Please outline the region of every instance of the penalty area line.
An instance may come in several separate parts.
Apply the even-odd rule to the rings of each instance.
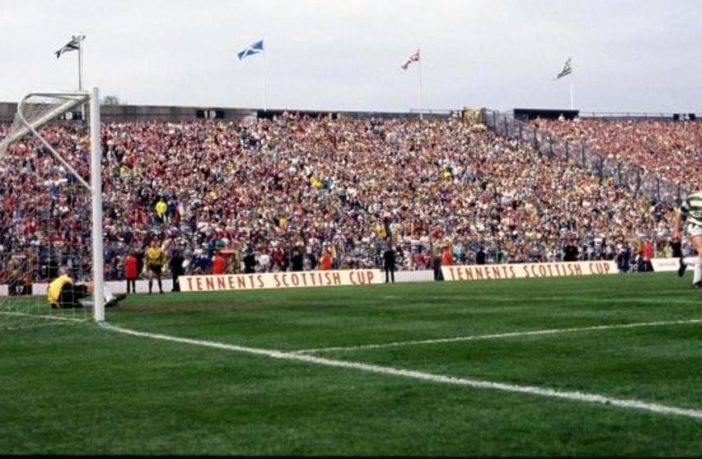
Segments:
[[[600,325],[584,327],[576,327],[556,329],[549,329],[495,334],[464,336],[456,337],[419,340],[402,341],[382,343],[367,344],[352,346],[329,347],[291,351],[295,354],[309,354],[322,352],[341,351],[347,352],[361,350],[419,345],[474,341],[510,338],[528,336],[535,336],[561,334],[586,331],[596,331],[618,329],[649,327],[672,325],[693,324],[702,323],[702,319],[634,323],[624,324]]]
[[[632,399],[622,399],[584,392],[560,390],[544,387],[512,384],[451,376],[350,361],[345,361],[315,356],[262,348],[255,348],[232,344],[186,338],[168,335],[144,332],[120,327],[103,322],[98,325],[105,330],[131,336],[224,350],[282,360],[295,361],[324,366],[348,369],[385,376],[393,376],[424,381],[433,383],[532,395],[607,406],[613,406],[626,409],[643,411],[668,416],[678,416],[702,420],[702,410],[678,407]]]

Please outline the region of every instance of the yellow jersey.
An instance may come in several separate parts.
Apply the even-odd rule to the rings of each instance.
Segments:
[[[64,285],[68,284],[73,285],[73,280],[67,275],[61,275],[50,283],[47,289],[47,296],[48,300],[51,305],[59,305],[58,301],[60,293]]]
[[[165,255],[162,249],[158,247],[150,247],[146,250],[145,257],[147,265],[161,265],[161,266],[165,264]]]
[[[161,200],[155,206],[155,211],[158,215],[162,217],[166,212],[168,208],[168,206],[165,202]]]

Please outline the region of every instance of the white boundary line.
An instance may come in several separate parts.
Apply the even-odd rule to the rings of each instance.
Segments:
[[[59,316],[41,315],[32,314],[19,312],[0,311],[0,315],[19,316],[23,317],[38,318],[50,320],[68,321],[77,322],[86,322],[86,319],[81,319],[66,317]]]
[[[594,331],[658,326],[669,325],[692,324],[702,323],[702,319],[691,319],[686,320],[651,322],[593,326],[565,328],[503,333],[499,334],[478,335],[446,338],[429,339],[358,345],[356,346],[345,346],[298,350],[291,353],[296,354],[307,354],[330,351],[350,351],[394,347],[470,341],[498,339],[527,336],[534,336],[569,333],[584,331]]]
[[[25,322],[21,322],[17,325],[9,326],[0,325],[0,331],[28,330],[33,330],[41,327],[45,327],[49,326],[53,327],[58,326],[73,326],[79,324],[76,322],[70,322],[63,321],[55,323],[47,322],[42,323],[32,322],[29,323]]]
[[[565,391],[542,387],[511,384],[456,377],[356,362],[346,361],[260,348],[254,348],[230,344],[144,332],[123,328],[106,323],[99,323],[100,327],[106,330],[132,336],[192,345],[267,357],[276,359],[296,361],[325,366],[350,369],[387,376],[395,376],[426,381],[439,384],[444,384],[524,394],[534,395],[629,409],[641,410],[668,416],[678,416],[702,420],[702,410],[670,406],[631,399],[622,399],[576,391]]]

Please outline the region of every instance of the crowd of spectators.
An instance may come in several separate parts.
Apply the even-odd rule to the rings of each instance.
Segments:
[[[185,273],[211,272],[215,252],[227,256],[227,272],[383,267],[383,252],[392,244],[399,270],[430,269],[439,263],[471,263],[549,261],[563,260],[566,248],[579,259],[612,259],[629,249],[635,255],[646,240],[660,252],[669,251],[668,206],[654,202],[557,159],[545,157],[476,125],[457,118],[381,118],[311,117],[288,113],[271,119],[248,119],[243,121],[135,122],[102,124],[105,271],[108,279],[123,278],[123,259],[129,252],[139,253],[156,238],[167,253],[185,260]],[[77,272],[90,272],[90,217],[87,191],[37,142],[28,138],[13,145],[0,167],[0,272],[11,270],[18,256],[34,267],[34,279],[46,279],[63,264]],[[85,126],[78,121],[45,127],[41,132],[87,179],[89,172],[89,144]],[[643,161],[646,155],[629,153],[632,160]]]
[[[573,121],[540,119],[533,122],[535,127],[552,133],[577,145],[582,143],[589,151],[598,153],[607,158],[630,163],[640,167],[647,175],[661,178],[675,184],[683,184],[697,190],[699,178],[702,174],[702,121],[685,121],[634,119],[613,119],[575,118]]]

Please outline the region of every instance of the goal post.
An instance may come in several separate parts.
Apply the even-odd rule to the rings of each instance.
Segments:
[[[100,132],[100,116],[99,93],[98,87],[94,87],[90,93],[89,113],[90,119],[90,145],[91,159],[90,174],[91,178],[90,189],[92,205],[92,242],[93,276],[94,288],[93,293],[94,299],[93,317],[96,322],[105,321],[104,299],[103,239],[103,216],[102,193],[102,173],[101,162],[102,158]]]
[[[11,145],[28,136],[36,138],[44,147],[46,151],[68,171],[89,195],[91,203],[91,229],[92,275],[93,319],[97,322],[105,321],[105,299],[103,257],[103,214],[102,191],[102,158],[100,128],[100,112],[99,91],[97,87],[87,92],[67,93],[30,93],[18,103],[15,119],[6,136],[0,143],[0,159],[6,154]],[[73,164],[56,150],[47,139],[42,136],[39,131],[43,126],[75,108],[88,105],[90,157],[89,164],[90,177],[89,181],[78,172],[78,165]]]

